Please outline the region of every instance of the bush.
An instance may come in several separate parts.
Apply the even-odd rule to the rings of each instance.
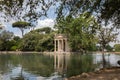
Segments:
[[[17,50],[17,46],[12,46],[11,49],[12,51],[16,51]]]
[[[115,44],[114,47],[115,51],[120,52],[120,44]]]

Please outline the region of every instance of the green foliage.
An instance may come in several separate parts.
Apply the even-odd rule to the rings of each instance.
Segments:
[[[13,27],[16,27],[20,29],[22,33],[22,37],[23,37],[24,31],[24,29],[30,28],[31,24],[27,22],[22,21],[18,21],[12,24]]]
[[[12,46],[10,50],[15,51],[17,50],[17,46]]]
[[[35,49],[36,44],[38,44],[39,39],[42,38],[39,34],[40,33],[35,33],[29,32],[31,33],[26,34],[23,38],[20,45],[20,49],[23,50],[30,51],[34,51]]]
[[[5,51],[5,50],[10,51],[22,50],[23,51],[53,51],[54,46],[53,42],[54,32],[51,28],[47,27],[45,27],[40,29],[34,30],[32,31],[23,36],[23,38],[21,38],[17,36],[14,36],[13,38],[13,33],[8,31],[3,31],[0,35],[0,50]]]
[[[58,24],[57,24],[56,28],[58,28],[59,33],[62,33],[67,35],[69,40],[72,51],[79,51],[90,50],[90,48],[92,49],[91,47],[96,44],[96,37],[95,39],[96,32],[98,28],[98,25],[94,17],[90,16],[89,15],[88,17],[89,13],[86,13],[82,14],[78,17],[76,18],[71,17],[73,16],[67,16],[64,20],[64,17],[62,20],[58,20]]]
[[[48,34],[52,32],[53,30],[49,27],[45,27],[35,30],[36,32]]]
[[[7,41],[13,38],[13,32],[7,31],[2,31],[4,32],[0,33],[0,39],[4,41]]]
[[[19,46],[20,38],[15,36],[16,37],[12,37],[14,36],[13,33],[8,31],[3,31],[0,35],[0,50],[3,51],[7,51],[16,50],[17,48],[18,44]],[[15,45],[16,47],[16,48],[14,47]]]
[[[57,1],[60,2],[60,5],[57,9],[57,18],[61,18],[67,16],[65,15],[70,15],[75,17],[79,14],[86,12],[90,12],[88,13],[93,14],[97,17],[98,22],[102,23],[104,19],[106,23],[109,23],[109,21],[113,21],[111,22],[118,27],[119,27],[120,23],[119,24],[120,20],[120,15],[119,11],[120,13],[119,9],[120,11],[120,7],[119,3],[120,5],[120,0],[114,0],[116,1],[112,0],[68,0],[70,1],[66,0],[61,0]],[[91,16],[90,14],[89,16]]]
[[[53,1],[48,0],[44,1],[46,0],[2,0],[2,1],[0,0],[0,11],[1,11],[3,15],[0,16],[2,19],[0,20],[3,20],[7,22],[11,21],[12,20],[16,21],[20,20],[24,20],[25,21],[37,23],[37,20],[42,16],[47,16],[47,12],[52,4],[53,4]],[[32,24],[32,25],[36,26],[33,24]],[[39,11],[38,9],[39,7]]]
[[[13,37],[13,33],[8,31],[4,31],[0,33],[0,50],[9,50],[12,44],[11,42],[10,44],[10,41]]]
[[[120,44],[115,44],[114,47],[115,51],[120,52]]]
[[[113,51],[113,47],[112,47],[109,45],[107,45],[106,48],[106,50],[110,52],[111,51]]]
[[[51,30],[51,28],[45,27],[46,28],[42,28],[40,29],[34,30],[26,34],[23,38],[19,46],[19,49],[25,51],[53,51],[53,46],[54,48],[53,43],[53,39],[54,35],[53,32],[49,31],[48,30],[48,29]],[[46,33],[43,33],[44,32]]]
[[[19,21],[12,24],[13,27],[23,28],[27,28],[27,26],[30,26],[30,23],[22,21]]]
[[[101,46],[102,50],[104,50],[110,42],[112,42],[116,41],[116,38],[118,34],[118,32],[115,32],[113,27],[109,28],[100,28],[98,31],[98,42]]]
[[[3,42],[0,38],[0,51],[3,49],[2,44],[3,46]]]

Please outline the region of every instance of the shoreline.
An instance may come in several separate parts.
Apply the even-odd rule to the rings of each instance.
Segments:
[[[42,54],[40,53],[51,54],[56,54],[54,53],[59,54],[63,54],[61,53],[66,54],[83,54],[80,52],[46,52],[48,51],[43,52],[31,51],[0,51],[0,54],[26,54],[27,52],[27,54],[31,53],[35,53]],[[115,54],[120,54],[120,52],[104,52],[106,54],[112,54],[110,53]],[[90,53],[97,54],[101,54],[102,52],[101,51],[97,51],[95,52],[88,52]]]
[[[97,71],[85,73],[83,73],[79,75],[74,76],[67,78],[64,79],[67,80],[120,80],[120,67],[114,67],[110,68],[104,68]]]

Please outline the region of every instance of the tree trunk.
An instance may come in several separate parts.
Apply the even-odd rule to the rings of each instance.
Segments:
[[[24,29],[22,28],[20,28],[20,29],[22,33],[22,38],[24,34]]]
[[[102,56],[103,64],[103,68],[107,67],[106,66],[106,63],[104,51],[104,48],[102,48]]]

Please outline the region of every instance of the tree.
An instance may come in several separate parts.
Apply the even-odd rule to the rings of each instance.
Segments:
[[[109,45],[110,42],[112,42],[116,41],[116,38],[118,34],[117,32],[114,32],[114,27],[110,27],[112,28],[100,28],[99,32],[98,33],[98,41],[101,46],[102,53],[103,63],[103,68],[107,67],[106,66],[106,62],[104,54],[104,50],[106,49],[107,45]]]
[[[22,38],[24,34],[24,29],[26,29],[30,27],[30,23],[22,21],[18,21],[12,24],[13,27],[16,27],[20,29],[22,33]]]
[[[1,23],[0,26],[0,30],[4,28],[3,27]]]
[[[13,32],[7,31],[6,30],[4,31],[0,34],[0,39],[4,41],[8,41],[12,39],[13,37]]]
[[[26,51],[34,51],[35,49],[36,44],[37,45],[39,40],[41,40],[39,39],[43,37],[40,35],[38,34],[40,33],[30,32],[28,33],[23,36],[23,37],[19,47],[21,49],[19,50]]]
[[[20,48],[19,46],[20,50],[25,51],[52,51],[54,46],[53,43],[53,36],[54,36],[53,32],[47,33],[42,33],[44,32],[43,29],[45,28],[40,28],[42,29],[33,30],[26,34],[24,36],[22,39],[21,43],[20,44]],[[50,27],[49,29],[53,31]]]
[[[106,50],[110,52],[111,51],[113,51],[113,47],[109,45],[106,45]]]
[[[0,38],[0,51],[3,49],[2,44],[3,46],[3,42]]]
[[[80,17],[75,18],[71,16],[67,16],[66,18],[62,18],[64,19],[59,21],[58,22],[56,26],[57,30],[58,28],[59,33],[63,33],[67,35],[70,43],[70,45],[72,49],[72,51],[85,51],[90,49],[91,46],[92,48],[93,44],[94,46],[96,41],[95,38],[96,33],[98,26],[98,25],[94,17],[93,16],[89,16],[88,17],[89,13],[84,13],[80,15],[78,16]]]
[[[98,22],[102,22],[104,20],[107,24],[107,22],[112,21],[118,28],[120,24],[119,21],[120,23],[120,13],[119,9],[120,11],[120,7],[119,3],[120,5],[120,0],[114,0],[116,1],[110,0],[60,0],[57,2],[60,2],[60,6],[57,8],[57,12],[58,18],[62,18],[64,15],[64,17],[68,15],[71,15],[76,17],[77,15],[85,12],[88,12],[96,16],[98,20]]]
[[[36,31],[42,33],[48,34],[52,32],[52,29],[49,27],[45,27],[35,30]]]
[[[58,17],[56,18],[60,18],[64,16],[64,17],[70,15],[74,16],[74,17],[78,15],[79,14],[86,12],[90,12],[90,13],[95,15],[100,22],[103,20],[107,21],[105,22],[113,21],[114,24],[118,27],[119,27],[120,17],[119,11],[120,9],[120,0],[114,0],[116,1],[110,0],[33,0],[35,1],[31,0],[1,0],[0,3],[1,18],[4,18],[5,21],[8,20],[14,19],[16,21],[20,20],[20,19],[25,21],[36,22],[38,18],[40,18],[42,16],[46,16],[47,14],[47,12],[50,8],[55,7]],[[58,5],[59,3],[59,6],[55,6]],[[39,8],[40,10],[37,9]]]
[[[120,44],[115,44],[114,47],[115,51],[120,52]]]
[[[4,27],[1,23],[0,26],[0,33],[4,28]]]
[[[114,32],[114,28],[112,27],[110,28],[100,28],[99,32],[98,33],[98,37],[99,41],[98,39],[99,42],[98,42],[101,46],[103,52],[104,50],[105,48],[106,50],[107,44],[108,46],[110,42],[112,42],[116,41],[116,40],[118,33],[119,32]]]
[[[12,43],[10,43],[10,39],[11,41],[13,37],[13,33],[8,31],[3,31],[0,35],[0,44],[1,50],[9,50],[12,45]]]
[[[20,20],[22,21],[31,22],[33,26],[35,26],[37,22],[38,19],[43,16],[47,16],[47,12],[52,4],[54,4],[54,0],[33,0],[35,1],[31,0],[0,0],[0,14],[1,20],[4,20],[4,22],[8,22],[13,20],[14,21],[20,21]]]

